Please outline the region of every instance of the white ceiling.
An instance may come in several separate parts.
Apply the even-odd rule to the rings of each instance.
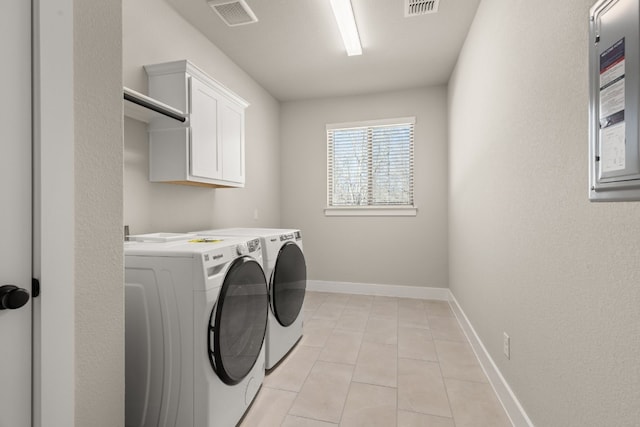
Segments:
[[[229,28],[208,5],[206,0],[168,0],[184,18],[200,31],[276,98],[282,101],[379,92],[447,83],[480,0],[441,0],[438,13],[404,18],[404,0],[351,0],[363,48],[363,55],[351,57],[346,55],[328,0],[246,0],[259,19],[256,23]]]

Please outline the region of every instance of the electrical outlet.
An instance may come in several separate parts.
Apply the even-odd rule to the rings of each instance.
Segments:
[[[503,334],[503,352],[506,358],[510,360],[510,339],[509,335],[505,332]]]

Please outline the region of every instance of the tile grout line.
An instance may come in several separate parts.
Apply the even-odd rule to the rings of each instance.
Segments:
[[[318,357],[322,351],[321,349],[319,353],[314,361],[309,371],[306,375],[304,380],[300,388],[300,391],[296,392],[296,397],[292,403],[286,414],[284,418],[285,420],[289,416],[295,417],[299,417],[316,421],[323,421],[312,418],[303,417],[296,415],[290,413],[291,409],[294,407],[295,403],[298,398],[300,393],[304,387],[305,384],[309,377],[309,376],[315,367],[318,361]],[[327,298],[326,295],[322,301],[314,311],[314,315],[325,302]],[[284,419],[281,424],[281,426],[284,422]],[[304,328],[303,330],[303,337],[304,335]],[[333,332],[333,327],[332,330]]]
[[[340,425],[344,416],[344,411],[345,411],[349,395],[351,391],[354,381],[353,379],[358,360],[364,339],[364,332],[363,330],[362,337],[354,365],[350,380],[349,387],[347,394],[343,403],[342,409],[339,420],[338,425]],[[370,311],[369,309],[369,313],[367,316],[367,323],[368,323]],[[352,297],[350,296],[347,302]],[[365,331],[366,329],[366,323],[365,325]],[[344,314],[344,308],[343,311]],[[345,308],[346,310],[346,305]]]
[[[400,334],[399,327],[400,329],[399,312],[396,319],[396,387],[396,427],[399,422],[399,410],[400,412],[399,403],[400,379],[399,365],[400,353],[399,349],[400,347]]]
[[[311,373],[316,366],[319,361],[327,363],[338,363],[340,362],[329,362],[320,360],[319,358],[326,346],[326,342],[331,336],[336,329],[338,329],[338,322],[344,311],[346,307],[346,302],[345,305],[341,307],[340,313],[337,317],[336,321],[336,326],[331,327],[331,333],[327,339],[324,343],[320,351],[318,356],[314,362],[311,368],[305,377],[305,379],[302,383],[301,391],[303,388]],[[288,415],[297,417],[298,416],[290,413],[291,408],[293,407],[297,399],[300,392],[298,392],[287,414]],[[326,302],[329,296],[325,296],[322,302],[315,311],[317,312]],[[346,406],[346,399],[343,403],[342,411],[337,425],[339,425],[342,419],[342,415],[344,411],[344,407]],[[327,422],[326,420],[322,420],[317,418],[313,418],[303,417],[303,418],[321,422]],[[349,390],[347,393],[347,397],[350,390],[353,376],[353,371],[351,377],[349,384]],[[340,363],[346,365],[350,365],[351,364]],[[350,297],[346,299],[348,300]],[[355,364],[354,369],[355,371]]]
[[[440,354],[439,354],[437,346],[435,346],[435,339],[434,341],[434,345],[436,353],[436,355],[438,359],[438,366],[445,390],[445,392],[447,396],[447,401],[451,415],[451,418],[454,424],[454,427],[457,425],[454,412],[452,407],[451,404],[451,398],[449,394],[449,390],[446,383],[444,373],[443,373],[440,361]]]

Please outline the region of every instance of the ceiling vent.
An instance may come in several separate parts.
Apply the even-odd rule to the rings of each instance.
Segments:
[[[427,14],[437,13],[439,5],[440,0],[405,0],[405,17],[417,16]]]
[[[227,0],[208,0],[209,5],[220,17],[228,26],[237,26],[257,22],[258,20],[256,16],[244,0],[235,0],[231,1]]]

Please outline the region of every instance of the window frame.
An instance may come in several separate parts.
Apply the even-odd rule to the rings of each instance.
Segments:
[[[334,130],[388,126],[412,125],[414,134],[415,133],[416,116],[349,122],[327,124],[326,127],[327,169],[326,182],[327,186],[326,205],[324,212],[325,216],[417,216],[417,208],[415,204],[415,186],[411,185],[413,205],[365,205],[331,206],[329,202],[332,190],[329,175],[334,176],[334,171],[330,170],[332,163],[329,155],[330,151],[329,132]],[[413,163],[415,160],[415,138],[413,135],[410,142],[412,144],[411,151],[411,177],[412,183],[414,178],[414,170]]]

